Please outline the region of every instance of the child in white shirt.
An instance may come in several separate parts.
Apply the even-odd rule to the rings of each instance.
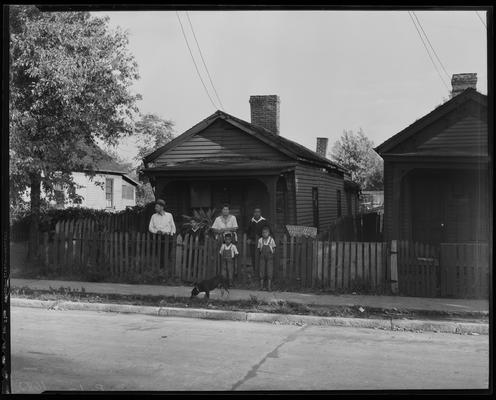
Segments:
[[[230,286],[232,286],[234,274],[236,258],[239,253],[236,247],[232,242],[232,234],[227,232],[224,236],[224,242],[221,247],[219,252],[221,256],[221,273],[228,281]]]
[[[257,247],[260,255],[259,259],[259,263],[260,283],[261,287],[260,290],[264,290],[264,279],[267,279],[267,290],[271,292],[271,282],[273,277],[273,273],[274,255],[276,244],[274,240],[270,235],[270,230],[268,227],[264,227],[262,231],[262,237],[258,241],[258,245]]]

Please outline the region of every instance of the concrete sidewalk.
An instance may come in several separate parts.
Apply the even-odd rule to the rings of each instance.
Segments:
[[[257,299],[266,301],[277,300],[285,300],[290,302],[310,305],[333,306],[360,306],[374,308],[436,312],[477,313],[489,314],[489,300],[476,300],[386,296],[346,295],[312,294],[288,292],[272,292],[237,289],[232,289],[229,294],[222,298],[219,291],[211,292],[211,299],[238,300],[250,300],[250,296],[256,296]],[[189,297],[192,287],[109,283],[101,283],[73,281],[20,279],[14,278],[10,282],[11,288],[28,287],[32,289],[48,290],[50,288],[70,287],[72,289],[84,289],[87,293],[106,294],[163,296]]]

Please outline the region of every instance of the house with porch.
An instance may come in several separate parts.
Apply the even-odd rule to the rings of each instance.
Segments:
[[[346,169],[325,157],[327,141],[320,141],[319,152],[315,152],[281,135],[279,129],[280,99],[275,95],[250,97],[251,122],[247,122],[222,111],[217,111],[165,145],[144,158],[144,174],[150,181],[157,197],[165,199],[168,208],[177,221],[181,223],[181,215],[191,213],[193,209],[205,209],[214,208],[219,212],[224,202],[229,203],[241,229],[248,223],[255,205],[261,207],[264,213],[276,226],[293,225],[316,227],[320,231],[326,231],[335,219],[348,213],[347,207],[353,207],[354,203],[347,200],[346,193],[351,192],[356,197],[359,189],[351,183],[345,184]]]
[[[491,168],[493,131],[488,131],[487,97],[476,90],[477,74],[454,74],[452,80],[453,89],[449,100],[381,144],[374,149],[384,160],[384,229],[385,239],[407,240],[438,245],[442,243],[471,243],[490,242],[491,227],[490,198],[492,185]]]

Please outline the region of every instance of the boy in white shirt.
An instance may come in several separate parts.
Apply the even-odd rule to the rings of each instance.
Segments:
[[[230,288],[233,283],[233,278],[236,258],[239,253],[236,247],[232,242],[232,234],[227,232],[224,236],[225,241],[222,245],[219,252],[221,256],[221,274],[228,280]]]
[[[270,230],[268,227],[264,227],[262,231],[262,237],[258,241],[258,245],[257,247],[260,255],[259,259],[259,263],[260,283],[261,287],[260,290],[264,290],[264,279],[267,279],[267,290],[271,292],[271,283],[273,276],[274,253],[276,245],[275,241],[270,235]]]
[[[150,219],[149,230],[152,233],[162,235],[173,235],[176,233],[176,229],[173,217],[171,213],[165,212],[165,201],[159,198],[155,203],[155,212]]]

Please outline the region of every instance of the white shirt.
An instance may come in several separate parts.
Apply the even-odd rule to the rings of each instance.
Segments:
[[[235,245],[231,243],[228,247],[225,243],[223,243],[220,249],[219,254],[221,254],[222,255],[224,250],[231,250],[231,254],[232,258],[239,254],[239,253]]]
[[[176,233],[176,229],[172,215],[172,214],[165,212],[163,214],[155,213],[151,216],[149,227],[149,231],[152,233],[156,233],[159,231],[171,235]]]
[[[264,246],[262,245],[268,245],[270,248],[272,253],[274,253],[274,250],[276,246],[276,244],[273,238],[269,236],[266,241],[262,236],[258,241],[258,245],[257,248],[260,249]]]
[[[212,226],[212,229],[216,229],[220,230],[225,229],[233,229],[238,228],[238,226],[236,218],[234,215],[230,215],[226,218],[225,218],[221,215],[216,218]]]

